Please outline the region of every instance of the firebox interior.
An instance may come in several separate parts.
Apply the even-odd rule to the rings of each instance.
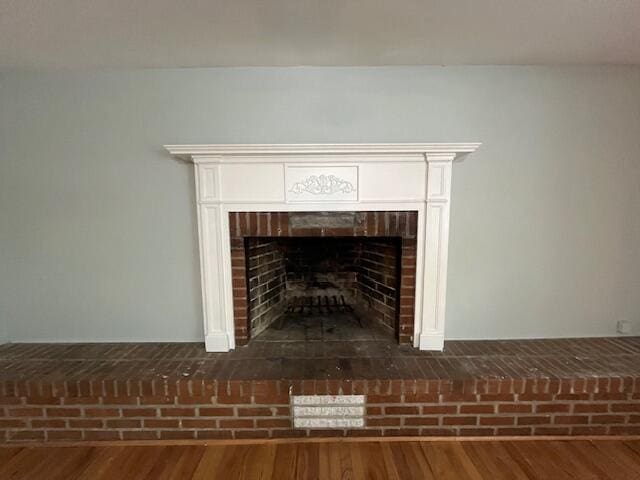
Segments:
[[[280,330],[302,326],[324,339],[347,332],[357,337],[368,334],[359,330],[375,329],[377,335],[384,331],[389,336],[396,335],[398,330],[398,295],[400,290],[402,237],[245,237],[245,249],[250,329],[252,338],[269,329]]]

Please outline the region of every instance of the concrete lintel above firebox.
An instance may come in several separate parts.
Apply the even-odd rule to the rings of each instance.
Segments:
[[[233,274],[230,239],[229,212],[300,212],[415,211],[418,215],[415,310],[413,345],[423,350],[441,350],[444,341],[446,289],[452,162],[464,154],[473,153],[480,143],[412,143],[405,144],[175,145],[164,146],[173,156],[195,162],[195,171],[205,340],[207,351],[226,351],[235,348]]]

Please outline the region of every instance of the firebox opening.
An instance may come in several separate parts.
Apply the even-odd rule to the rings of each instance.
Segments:
[[[278,335],[273,330],[282,331],[302,325],[320,329],[322,339],[332,339],[332,334],[339,335],[349,331],[357,337],[366,330],[375,329],[377,336],[382,332],[389,337],[398,337],[402,242],[402,237],[245,237],[245,246],[250,336],[254,338],[269,329],[271,334]]]

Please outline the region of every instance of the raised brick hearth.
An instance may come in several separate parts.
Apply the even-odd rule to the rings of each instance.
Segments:
[[[387,341],[355,342],[295,342],[259,341],[230,353],[206,353],[200,344],[146,344],[0,345],[0,440],[14,442],[23,441],[155,439],[262,438],[318,436],[583,435],[640,435],[640,337],[603,339],[510,341],[446,342],[443,353],[422,352]],[[293,394],[361,394],[366,396],[365,428],[358,429],[309,430],[292,428],[289,396]]]

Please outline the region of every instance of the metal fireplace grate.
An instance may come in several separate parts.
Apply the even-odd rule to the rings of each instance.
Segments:
[[[287,306],[285,310],[286,313],[312,314],[317,313],[321,314],[325,313],[329,314],[334,313],[354,313],[353,307],[345,300],[344,295],[330,295],[318,295],[316,296],[295,296]]]

